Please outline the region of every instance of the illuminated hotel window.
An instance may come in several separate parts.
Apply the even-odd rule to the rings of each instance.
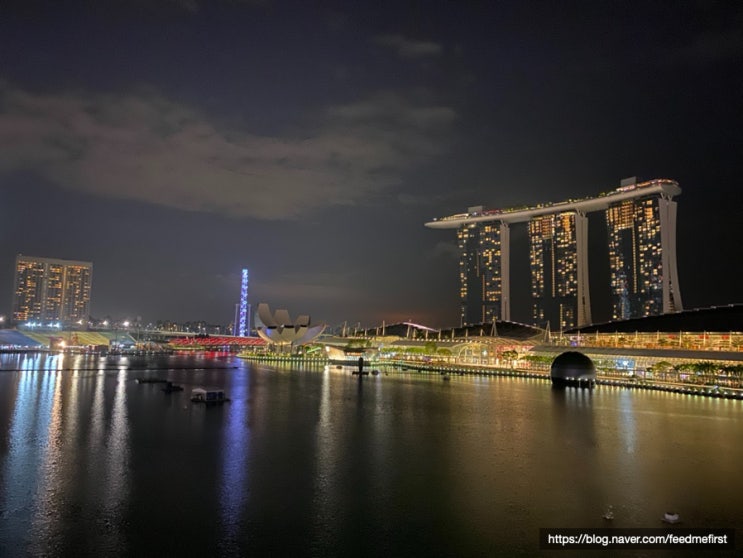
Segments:
[[[30,320],[71,322],[89,318],[90,292],[92,277],[92,263],[45,258],[37,258],[19,255],[16,259],[13,305],[13,321],[19,323]]]
[[[590,319],[590,304],[587,284],[582,284],[584,297],[578,306],[579,281],[586,282],[586,254],[578,255],[578,211],[569,205],[584,200],[571,200],[565,202],[540,204],[490,212],[481,209],[443,219],[456,219],[458,228],[461,317],[464,324],[497,316],[502,303],[504,278],[500,276],[503,253],[507,254],[499,236],[501,221],[496,218],[491,221],[474,223],[466,220],[475,215],[513,214],[525,210],[532,214],[508,220],[507,224],[526,223],[529,241],[530,290],[534,325],[544,326],[549,319],[551,327],[572,327],[580,320]],[[662,313],[664,309],[664,289],[670,289],[671,298],[679,292],[675,275],[675,254],[667,254],[661,240],[661,214],[675,236],[675,203],[671,199],[680,192],[675,181],[660,179],[641,183],[634,181],[625,182],[616,190],[589,200],[593,208],[587,211],[599,210],[593,200],[619,193],[614,203],[607,199],[605,214],[608,236],[608,256],[612,319],[622,319]],[[585,243],[587,221],[581,212],[580,242]],[[535,209],[555,207],[555,213],[542,213],[542,209],[534,217]],[[680,299],[671,301],[671,308],[680,309]],[[664,254],[670,268],[666,270],[663,265]]]

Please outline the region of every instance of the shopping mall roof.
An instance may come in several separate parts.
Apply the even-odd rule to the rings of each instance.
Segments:
[[[408,338],[436,340],[448,340],[475,337],[502,337],[517,340],[526,340],[544,336],[544,330],[529,325],[507,321],[496,321],[496,323],[484,323],[438,330],[422,325],[409,322],[396,323],[363,330],[363,335],[368,337],[377,336],[395,336],[403,338]]]
[[[579,333],[604,333],[665,332],[743,332],[743,304],[728,304],[730,305],[688,310],[680,312],[627,320],[595,324],[565,331],[566,334]]]

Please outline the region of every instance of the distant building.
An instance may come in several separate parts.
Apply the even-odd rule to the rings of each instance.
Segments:
[[[92,262],[86,262],[47,258],[41,258],[18,255],[16,259],[12,308],[13,322],[18,323],[33,321],[69,323],[81,320],[87,321],[89,316],[92,275]]]
[[[444,217],[425,224],[430,228],[456,229],[460,254],[460,297],[462,326],[489,322],[497,318],[510,322],[510,225],[528,223],[531,280],[532,320],[534,325],[564,330],[592,323],[589,288],[588,241],[588,212],[605,211],[609,236],[608,243],[613,319],[625,319],[682,311],[676,262],[676,203],[673,198],[682,192],[675,180],[659,179],[638,183],[636,178],[624,179],[618,189],[590,198],[507,209],[483,210],[482,206],[472,207],[465,213]]]

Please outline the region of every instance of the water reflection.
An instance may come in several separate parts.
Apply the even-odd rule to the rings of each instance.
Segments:
[[[65,473],[63,448],[65,444],[65,438],[63,430],[63,404],[62,400],[63,392],[60,375],[56,372],[42,372],[42,385],[47,384],[49,396],[52,400],[50,419],[48,423],[47,440],[44,454],[41,459],[40,477],[36,494],[34,498],[35,507],[31,531],[33,535],[31,547],[31,554],[38,555],[46,549],[55,548],[55,542],[63,532],[63,527],[59,519],[63,511],[62,507],[64,495],[63,478]],[[42,386],[42,398],[45,390]]]
[[[338,472],[337,468],[340,463],[340,457],[337,451],[339,444],[337,425],[333,420],[333,403],[331,397],[331,384],[335,375],[335,367],[325,366],[321,378],[318,422],[314,432],[315,454],[313,480],[313,531],[315,539],[314,544],[320,546],[334,545],[335,531],[326,527],[336,520],[335,516],[340,496],[337,492],[338,483],[334,482]]]
[[[551,392],[553,405],[552,409],[553,427],[555,431],[555,436],[570,445],[577,444],[581,449],[595,446],[596,440],[594,429],[593,389],[569,387],[564,388],[552,387]]]
[[[60,367],[58,359],[16,355],[0,377],[0,555],[96,556],[183,555],[449,555],[536,556],[538,527],[601,527],[607,504],[615,505],[614,527],[658,527],[666,505],[675,506],[688,527],[734,527],[743,523],[738,471],[743,449],[737,442],[743,423],[742,402],[704,400],[670,394],[613,389],[552,391],[546,382],[526,379],[456,377],[449,383],[434,375],[398,373],[359,379],[348,371],[283,369],[246,365],[236,370],[195,370],[191,360],[160,362],[147,371],[187,386],[184,394],[164,394],[158,385],[133,382],[142,373],[79,359]],[[233,403],[208,409],[188,403],[189,388],[204,383],[225,387]]]
[[[18,404],[37,414],[41,422],[45,417],[43,401],[49,397],[51,404],[45,440],[38,456],[37,488],[31,500],[33,504],[28,535],[28,547],[30,555],[57,555],[73,553],[115,553],[124,548],[126,536],[124,521],[129,485],[129,432],[126,391],[127,372],[122,368],[112,378],[115,383],[110,404],[106,406],[105,377],[103,371],[90,375],[58,368],[60,359],[48,359],[41,370],[31,374],[40,380],[40,397],[37,410],[19,393]],[[32,463],[34,457],[26,455],[25,459]],[[62,371],[48,371],[54,367]]]
[[[603,488],[604,484],[596,473],[600,468],[600,449],[595,428],[594,389],[571,387],[560,388],[552,386],[551,393],[553,405],[552,420],[552,435],[556,450],[554,454],[555,459],[549,466],[553,472],[552,482],[565,492],[565,497],[575,508],[572,513],[592,520],[590,524],[595,524],[595,519],[590,518],[593,512],[598,519],[608,505],[613,505],[611,497]]]
[[[94,386],[89,427],[88,446],[89,454],[94,455],[102,453],[101,449],[103,445],[104,441],[105,418],[104,413],[105,408],[104,399],[104,393],[105,373],[101,370],[95,376],[93,382]],[[98,464],[94,461],[89,463],[89,467],[93,468]]]
[[[38,505],[39,487],[43,479],[44,469],[29,464],[45,463],[48,469],[50,465],[47,454],[56,378],[54,373],[33,371],[33,367],[40,363],[37,355],[21,361],[22,370],[15,377],[15,385],[11,387],[15,396],[12,401],[14,409],[8,431],[8,453],[3,471],[2,516],[8,527],[6,532],[9,539],[3,541],[10,548],[25,548],[34,535],[28,529]]]
[[[247,485],[248,468],[247,464],[250,450],[250,434],[248,420],[249,396],[249,379],[247,373],[243,368],[233,375],[230,395],[231,401],[227,410],[222,449],[222,473],[220,493],[220,507],[222,528],[224,532],[220,544],[221,552],[226,555],[240,555],[239,539],[242,511],[249,505]]]
[[[127,376],[126,369],[121,367],[116,377],[116,385],[111,418],[111,427],[107,438],[106,473],[104,488],[106,495],[100,520],[103,529],[107,535],[107,546],[110,551],[122,549],[125,535],[124,517],[129,487],[129,430],[126,400],[126,384]]]
[[[624,390],[618,394],[620,403],[621,415],[618,423],[619,427],[619,431],[623,439],[625,450],[622,454],[622,459],[629,465],[636,448],[636,416],[634,411],[632,394],[628,390]]]

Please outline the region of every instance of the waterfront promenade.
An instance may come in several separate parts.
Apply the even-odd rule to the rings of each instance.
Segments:
[[[629,363],[635,364],[634,355],[619,351],[612,355],[605,354],[605,350],[582,350],[592,358],[597,366],[597,384],[639,389],[656,390],[710,397],[733,399],[743,399],[743,386],[741,380],[741,370],[735,366],[699,359],[699,352],[691,351],[655,351],[655,357],[645,354],[646,361],[642,361],[643,368],[629,367]],[[541,348],[527,355],[492,364],[486,363],[449,360],[440,362],[421,355],[402,358],[379,358],[367,361],[366,367],[380,369],[389,374],[415,371],[421,373],[448,375],[476,375],[522,377],[550,381],[550,362],[564,349],[550,346]],[[241,353],[240,357],[251,361],[290,365],[305,364],[330,364],[326,358],[313,356]],[[616,357],[627,366],[616,366]],[[668,361],[678,361],[675,365]]]
[[[542,339],[522,340],[506,337],[482,336],[427,339],[356,337],[329,339],[338,347],[343,343],[363,352],[367,368],[383,368],[386,373],[414,370],[421,373],[475,375],[516,376],[549,380],[551,363],[557,355],[566,350],[578,350],[591,357],[597,369],[597,383],[637,389],[659,390],[721,398],[743,399],[743,354],[740,334],[675,335],[672,340],[660,334],[559,336],[546,343]],[[321,343],[291,355],[271,352],[265,345],[244,347],[238,356],[256,362],[295,364],[329,364]],[[102,352],[112,358],[122,355],[136,358],[163,355],[182,350],[183,345],[180,341],[174,345],[166,344],[159,354],[135,345],[128,349]],[[49,345],[38,344],[34,346],[5,347],[6,352],[30,353],[43,352],[54,354]],[[187,343],[192,353],[202,351],[205,355],[217,356],[205,347],[198,348]],[[233,355],[227,346],[218,356]],[[65,347],[64,352],[75,352],[75,347]],[[231,351],[239,350],[236,344]]]

